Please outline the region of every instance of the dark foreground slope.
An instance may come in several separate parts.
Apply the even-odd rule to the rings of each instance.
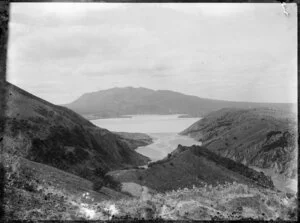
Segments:
[[[19,88],[8,83],[4,83],[7,90],[7,104],[6,115],[2,119],[5,123],[5,132],[4,141],[6,152],[17,154],[30,160],[53,166],[86,178],[93,177],[93,171],[97,170],[113,169],[133,165],[140,165],[145,163],[148,159],[130,149],[127,143],[117,135],[110,132],[108,130],[99,128],[69,109],[51,104],[24,91]]]
[[[146,164],[149,159],[133,151],[139,139],[123,138],[105,129],[99,128],[69,109],[49,103],[17,87],[6,82],[0,82],[2,91],[4,88],[6,95],[6,111],[0,118],[2,131],[1,132],[1,162],[4,166],[6,174],[5,183],[5,203],[6,219],[36,219],[40,220],[51,219],[78,219],[80,208],[80,204],[85,202],[82,197],[83,193],[89,193],[93,200],[114,199],[122,198],[127,195],[120,193],[118,184],[105,175],[107,171],[120,168],[126,168]]]
[[[7,156],[7,153],[4,158],[6,164],[12,164],[6,168],[5,191],[5,220],[80,220],[85,214],[82,204],[107,200],[117,200],[123,198],[128,198],[128,196],[113,189],[104,186],[96,190],[92,181],[83,178],[44,164],[34,162],[24,158],[16,156]],[[84,219],[89,219],[86,215]],[[88,196],[83,195],[88,194]]]
[[[150,164],[148,169],[122,170],[115,171],[108,173],[118,181],[125,182],[133,182],[137,184],[144,185],[152,189],[162,192],[185,187],[190,188],[194,185],[208,184],[215,185],[227,183],[237,182],[252,185],[257,185],[269,188],[273,188],[273,184],[270,178],[265,176],[263,173],[260,173],[234,161],[220,156],[210,151],[203,147],[199,146],[186,147],[179,145],[177,149],[164,159]]]
[[[210,150],[220,155],[245,164],[251,166],[255,166],[261,168],[271,168],[278,174],[282,174],[289,178],[296,178],[297,172],[297,156],[296,131],[297,127],[295,114],[275,109],[260,108],[256,109],[224,109],[211,113],[182,132],[181,134],[191,136],[197,140],[202,141],[204,146]]]
[[[186,114],[199,117],[206,113],[226,107],[232,107],[243,108],[267,106],[268,107],[275,107],[288,110],[292,108],[292,104],[260,103],[239,102],[235,102],[209,99],[192,96],[172,91],[164,90],[157,90],[157,91],[145,88],[136,88],[129,87],[125,88],[114,88],[91,93],[87,93],[83,95],[76,100],[69,104],[63,105],[90,119],[113,117],[118,117],[123,115],[140,114]]]

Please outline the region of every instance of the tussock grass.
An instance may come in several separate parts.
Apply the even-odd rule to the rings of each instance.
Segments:
[[[92,219],[99,220],[111,219],[112,216],[107,209],[112,206],[117,210],[114,214],[113,218],[124,219],[130,218],[145,219],[155,219],[159,218],[167,220],[184,220],[188,219],[193,220],[238,220],[245,219],[268,220],[296,220],[296,197],[292,197],[288,198],[284,193],[278,193],[271,190],[258,188],[236,183],[227,184],[215,186],[208,185],[204,185],[200,187],[187,188],[161,193],[152,194],[147,200],[140,198],[128,198],[115,201],[104,201],[88,205],[87,207],[88,210],[96,212]],[[84,218],[84,212],[81,212],[82,216]]]

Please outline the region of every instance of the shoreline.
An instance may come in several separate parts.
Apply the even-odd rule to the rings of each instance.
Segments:
[[[134,117],[141,116],[173,116],[173,115],[180,119],[189,118],[203,118],[200,116],[196,116],[188,114],[131,114],[129,115],[119,115],[113,116],[115,115],[109,116],[105,116],[107,117],[102,116],[92,115],[82,115],[84,118],[90,121],[93,121],[101,119],[105,120],[106,119],[130,119]]]

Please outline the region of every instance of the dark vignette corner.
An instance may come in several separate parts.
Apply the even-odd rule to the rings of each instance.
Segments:
[[[4,114],[6,106],[6,97],[4,85],[4,81],[6,80],[6,68],[7,54],[8,32],[9,10],[9,3],[7,0],[5,1],[1,1],[0,4],[0,24],[1,22],[0,29],[0,107],[1,105],[0,112],[0,118],[1,120],[4,115]],[[5,123],[1,122],[0,131],[0,186],[0,221],[3,220],[5,212],[4,205],[4,194],[5,174],[5,169],[3,164],[4,162],[2,154],[3,150],[3,142],[4,128],[4,124]]]

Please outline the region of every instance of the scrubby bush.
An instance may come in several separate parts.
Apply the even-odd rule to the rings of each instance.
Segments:
[[[104,180],[102,179],[98,179],[100,178],[96,179],[93,183],[93,189],[94,191],[98,191],[101,190],[102,187],[105,186]]]
[[[292,220],[297,220],[297,209],[295,206],[294,208],[290,208],[287,213],[288,217]]]
[[[105,175],[104,179],[105,185],[105,186],[116,190],[119,191],[121,190],[121,183],[115,180],[112,176],[108,175]]]
[[[94,180],[93,181],[93,188],[95,191],[99,191],[101,188],[105,186],[106,187],[111,188],[118,191],[121,191],[121,183],[115,180],[112,176],[108,175],[106,175],[102,178],[98,178]]]
[[[104,177],[105,175],[108,171],[108,169],[99,167],[94,170],[94,175],[96,175],[98,177]]]
[[[88,158],[89,157],[89,153],[84,150],[81,148],[77,146],[76,146],[74,151],[76,158],[81,159],[79,160],[84,160]]]
[[[5,169],[2,163],[0,163],[0,221],[3,220],[4,216],[4,194],[5,178]]]

